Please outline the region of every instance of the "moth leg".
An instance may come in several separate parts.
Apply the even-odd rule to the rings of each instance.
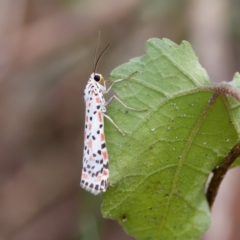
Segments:
[[[116,100],[120,102],[125,108],[136,111],[145,111],[148,109],[139,109],[141,110],[133,108],[128,106],[124,103],[115,95],[114,95],[112,96],[111,96],[105,104],[107,106],[114,100]]]
[[[117,125],[112,119],[112,118],[109,117],[109,116],[104,113],[103,112],[104,117],[106,117],[117,129],[124,137],[125,134]]]
[[[108,93],[111,89],[114,83],[119,82],[120,82],[129,78],[138,73],[140,72],[137,71],[133,73],[124,78],[115,80],[116,81],[111,82],[111,83],[104,93],[104,94]],[[108,81],[107,79],[106,81]]]

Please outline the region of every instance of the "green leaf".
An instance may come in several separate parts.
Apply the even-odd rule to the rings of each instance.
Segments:
[[[239,137],[240,115],[239,102],[235,99],[238,93],[235,87],[240,85],[240,78],[238,73],[231,84],[212,85],[205,70],[201,66],[190,45],[185,41],[179,46],[167,39],[149,39],[146,45],[147,55],[135,58],[113,70],[111,76],[113,80],[125,77],[137,71],[133,76],[114,85],[114,89],[121,100],[129,106],[138,109],[149,109],[143,112],[128,110],[116,101],[109,107],[107,113],[121,129],[130,132],[123,137],[109,121],[105,120],[105,130],[110,162],[110,185],[107,192],[103,194],[103,203],[102,210],[104,217],[115,219],[124,227],[125,231],[141,240],[152,239],[162,239],[166,240],[179,239],[198,239],[208,228],[210,224],[210,213],[204,192],[207,179],[212,170],[221,163],[230,150],[238,141]]]

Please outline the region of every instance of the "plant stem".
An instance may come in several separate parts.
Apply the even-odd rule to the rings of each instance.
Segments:
[[[212,208],[212,206],[215,200],[216,196],[218,192],[219,187],[229,168],[234,161],[240,156],[240,143],[237,143],[231,150],[228,154],[224,159],[223,163],[213,171],[213,176],[209,184],[206,195],[210,208]]]

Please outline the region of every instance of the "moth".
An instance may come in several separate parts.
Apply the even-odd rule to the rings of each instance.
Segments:
[[[133,74],[125,78],[116,80],[112,82],[108,88],[106,86],[106,81],[102,75],[96,72],[97,65],[101,57],[106,50],[110,46],[108,45],[102,52],[96,61],[94,61],[93,69],[93,73],[91,74],[84,91],[85,109],[85,121],[84,140],[83,163],[82,174],[80,183],[81,187],[90,192],[96,195],[106,191],[108,186],[109,172],[109,162],[108,155],[105,138],[104,129],[104,118],[107,118],[124,136],[124,133],[109,116],[105,114],[106,112],[106,108],[112,100],[116,99],[125,107],[132,110],[136,109],[126,106],[115,94],[106,102],[104,98],[104,94],[108,93],[111,89],[114,83],[122,81],[128,78]],[[96,55],[98,44],[95,51],[94,59],[96,59]]]

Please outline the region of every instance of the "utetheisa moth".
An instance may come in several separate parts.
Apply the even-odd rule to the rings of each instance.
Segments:
[[[106,146],[104,131],[104,116],[124,135],[124,134],[110,117],[105,114],[106,110],[106,106],[114,99],[118,100],[122,105],[129,109],[136,110],[136,109],[127,106],[119,99],[114,95],[106,102],[104,98],[104,94],[108,93],[112,87],[114,83],[119,82],[126,79],[130,77],[130,76],[123,79],[119,79],[112,82],[108,88],[106,88],[106,82],[101,74],[95,72],[98,62],[100,58],[109,45],[103,50],[97,60],[94,64],[94,71],[91,75],[85,88],[84,93],[85,107],[86,105],[85,116],[84,145],[83,158],[83,164],[81,180],[80,184],[82,188],[96,195],[102,192],[106,191],[108,185],[109,173],[109,165],[108,154]],[[96,56],[97,49],[96,47],[95,56]]]
[[[106,112],[105,104],[106,104],[105,100],[103,95],[106,90],[104,86],[100,84],[105,81],[101,74],[93,73],[90,77],[88,82],[84,91],[84,98],[86,105],[85,123],[84,142],[83,165],[81,183],[81,187],[94,194],[98,194],[106,190],[108,183],[109,172],[108,155],[105,141],[104,128],[104,117],[103,113]]]

